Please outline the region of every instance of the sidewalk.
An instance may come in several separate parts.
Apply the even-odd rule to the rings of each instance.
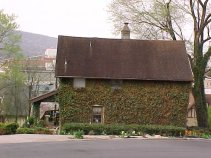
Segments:
[[[156,140],[165,139],[184,140],[188,140],[192,138],[173,138],[163,137],[158,135],[152,136],[147,135],[147,137],[137,136],[136,136],[129,138],[120,138],[119,136],[107,135],[86,135],[85,134],[84,139],[73,139],[75,138],[71,135],[50,135],[32,134],[17,134],[13,135],[0,135],[0,144],[18,143],[37,142],[50,142],[63,141],[67,141],[86,140],[102,140],[121,139],[140,139],[145,140],[158,139]],[[197,138],[193,138],[193,139],[197,139]],[[198,138],[198,139],[202,139],[200,138]]]
[[[70,136],[64,135],[44,135],[28,134],[16,134],[14,135],[0,135],[0,144],[11,143],[19,143],[36,142],[44,142],[61,141],[66,141],[70,140],[69,137]]]
[[[36,142],[45,142],[66,141],[77,140],[79,139],[74,139],[73,136],[69,135],[50,135],[32,134],[16,134],[14,135],[0,135],[0,144],[11,143],[19,143]],[[107,140],[116,138],[120,138],[117,136],[104,136],[100,135],[100,136],[89,135],[85,135],[84,137],[85,138],[80,140]]]

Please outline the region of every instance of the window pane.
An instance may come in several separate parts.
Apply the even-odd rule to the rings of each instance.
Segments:
[[[85,79],[83,78],[74,78],[73,81],[73,87],[76,88],[85,88]]]
[[[112,89],[121,89],[121,87],[123,83],[123,81],[121,80],[111,80],[111,85]]]
[[[96,114],[101,114],[102,110],[102,107],[93,107],[93,113]]]
[[[101,123],[101,115],[93,115],[93,123]]]

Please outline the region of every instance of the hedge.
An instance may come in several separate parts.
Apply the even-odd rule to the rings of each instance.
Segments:
[[[32,128],[18,128],[17,130],[17,134],[52,134],[54,133],[50,130],[46,128],[36,127]]]
[[[111,135],[121,135],[122,131],[128,132],[129,133],[135,131],[136,134],[139,135],[148,134],[153,135],[157,135],[157,134],[165,136],[184,136],[185,132],[185,128],[181,127],[171,126],[149,125],[131,125],[115,124],[111,124],[107,125],[103,124],[91,124],[73,123],[65,123],[61,130],[61,134],[72,134],[76,131],[82,130],[84,133],[85,134],[91,134],[100,135],[104,134]]]

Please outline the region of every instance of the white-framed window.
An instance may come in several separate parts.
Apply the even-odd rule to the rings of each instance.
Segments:
[[[188,114],[188,118],[196,118],[196,112],[194,107],[193,106],[190,110],[189,108]]]
[[[114,79],[112,80],[111,81],[111,87],[113,90],[117,89],[121,89],[122,88],[123,80],[119,79]]]
[[[83,78],[74,78],[73,81],[73,87],[76,88],[85,88],[85,79]]]
[[[92,123],[103,123],[104,121],[104,110],[103,106],[99,105],[94,105],[92,108]]]

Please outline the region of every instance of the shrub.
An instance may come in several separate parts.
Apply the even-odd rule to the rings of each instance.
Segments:
[[[35,130],[35,134],[53,134],[53,133],[50,129],[46,128],[39,127],[35,127],[34,130]]]
[[[35,132],[36,131],[32,128],[27,128],[23,127],[25,128],[18,128],[17,130],[17,134],[34,134]]]
[[[15,134],[17,129],[19,126],[17,123],[10,123],[5,125],[6,134]]]
[[[46,128],[36,127],[34,128],[18,128],[17,131],[18,134],[53,134],[53,132]]]
[[[0,135],[5,135],[6,133],[5,124],[0,123]]]
[[[190,137],[196,137],[207,138],[211,138],[211,129],[210,128],[206,128],[194,127],[188,127],[185,131],[185,136]]]
[[[22,127],[28,128],[34,126],[35,122],[36,124],[36,119],[33,117],[27,117],[27,119],[24,123]]]
[[[208,106],[208,123],[210,129],[211,127],[211,106]]]
[[[37,121],[35,125],[36,127],[40,127],[44,128],[46,125],[45,121],[44,120],[40,120],[38,121]]]
[[[3,124],[1,122],[0,127],[0,135],[11,134],[15,134],[17,129],[19,125],[17,123],[13,123]]]
[[[77,130],[79,131],[75,131],[74,134],[73,132],[74,138],[79,139],[83,139],[83,136],[84,134],[83,130]]]

